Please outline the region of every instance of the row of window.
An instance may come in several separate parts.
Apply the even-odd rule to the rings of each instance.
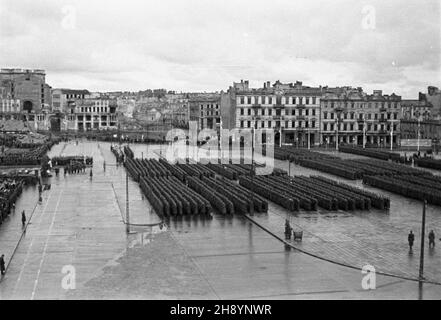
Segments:
[[[337,107],[350,108],[354,109],[355,108],[359,109],[366,108],[395,108],[395,109],[399,107],[399,102],[332,102],[328,101],[326,102],[322,101],[322,105],[323,104],[325,108],[332,108]]]
[[[380,119],[384,119],[393,120],[391,119],[397,120],[398,118],[398,113],[387,113],[386,117],[380,114],[376,113],[367,113],[365,119],[368,120],[372,120],[372,119],[376,120]],[[325,112],[324,111],[323,116],[324,119],[328,119],[328,115],[330,119],[335,119],[337,118],[337,114],[333,112]],[[351,112],[352,113],[343,113],[341,117],[341,118],[346,119],[355,119],[355,113]],[[363,120],[364,115],[362,114],[358,114],[358,119]]]
[[[257,110],[257,115],[267,115],[271,116],[273,115],[280,116],[285,115],[290,116],[288,115],[297,116],[303,116],[303,115],[307,116],[311,115],[312,116],[316,116],[316,109],[296,109],[294,108],[285,110],[284,114],[283,115],[281,110],[275,110],[271,108],[263,108]],[[250,116],[253,114],[252,109],[248,108],[239,108],[239,115],[243,116],[244,115]]]
[[[201,104],[200,106],[200,110],[207,109],[219,109],[219,105],[217,104],[207,104],[205,105]],[[185,108],[185,105],[184,106]]]
[[[87,121],[91,121],[92,117],[91,115],[85,115],[87,116],[79,115],[78,115],[77,119],[79,120],[77,121],[82,121],[86,120]],[[116,120],[116,117],[112,115],[110,117],[106,116],[101,116],[101,121],[107,121],[108,117],[112,121]],[[93,120],[96,121],[98,121],[100,119],[99,116],[93,116]]]
[[[283,125],[283,123],[285,128],[316,128],[317,121],[263,121],[257,120],[256,123],[256,128],[268,128],[279,127]],[[252,128],[254,124],[250,121],[240,121],[240,128]]]
[[[356,124],[350,123],[352,124],[340,124],[339,130],[344,131],[355,131],[353,130],[364,131],[363,124]],[[390,125],[384,126],[386,125],[368,124],[366,128],[368,132],[369,131],[379,131],[377,130],[384,131],[391,131],[391,127]],[[324,123],[323,126],[323,131],[333,131],[337,129],[337,125],[333,123]],[[393,125],[393,131],[397,131],[397,125]]]
[[[205,116],[215,116],[219,116],[219,112],[218,111],[214,111],[210,110],[211,111],[206,111],[205,114]],[[201,117],[203,117],[204,115],[204,111],[201,111]]]
[[[80,112],[83,113],[108,113],[108,107],[100,106],[102,107],[80,107]]]
[[[262,96],[240,96],[238,100],[238,104],[240,105],[263,104],[267,105],[280,104],[291,104],[289,105],[304,104],[308,105],[312,104],[314,105],[319,103],[319,97],[284,97]]]

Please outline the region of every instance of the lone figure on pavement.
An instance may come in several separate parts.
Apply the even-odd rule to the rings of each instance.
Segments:
[[[292,227],[291,227],[289,222],[286,218],[285,225],[285,238],[286,240],[290,240],[291,238]]]
[[[432,229],[429,233],[428,237],[429,239],[429,248],[433,247],[434,249],[435,245],[435,235],[433,230]]]
[[[413,234],[412,230],[411,230],[408,236],[408,240],[410,251],[411,253],[412,251],[412,249],[414,241],[414,234]]]
[[[24,209],[22,212],[22,225],[24,228],[26,221],[26,217]]]
[[[0,271],[1,275],[4,275],[5,273],[6,268],[5,267],[4,255],[3,253],[0,257]]]

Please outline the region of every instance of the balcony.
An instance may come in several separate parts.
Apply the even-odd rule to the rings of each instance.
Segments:
[[[277,103],[277,104],[274,105],[274,108],[277,109],[284,109],[285,107],[285,105]]]
[[[298,104],[297,107],[299,109],[306,109],[306,105],[304,104]]]
[[[387,108],[383,107],[382,107],[378,110],[381,112],[387,112]]]
[[[253,105],[252,103],[252,108],[260,108],[261,106],[262,105],[258,103],[254,103]]]

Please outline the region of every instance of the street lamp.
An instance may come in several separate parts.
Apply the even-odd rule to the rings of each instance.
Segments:
[[[390,150],[393,151],[393,140],[394,126],[392,118],[391,120],[391,129],[390,144]]]
[[[253,122],[252,133],[252,144],[251,149],[252,153],[251,158],[252,163],[251,164],[251,185],[254,186],[254,174],[255,170],[254,165],[254,138],[256,126],[255,113],[255,109],[253,109],[252,122]],[[250,215],[253,216],[254,214],[254,190],[255,189],[251,188],[251,196]]]
[[[342,113],[343,109],[339,107],[340,108],[336,108],[335,110],[337,114],[337,118],[336,121],[337,125],[336,132],[336,150],[338,153],[339,149],[339,129],[341,113]]]
[[[365,114],[363,114],[363,149],[367,148],[366,147],[366,139],[367,141],[366,130],[367,130]]]
[[[420,149],[420,140],[421,132],[420,134],[421,120],[421,116],[419,116],[418,119],[418,130],[417,145],[417,150],[419,153]]]

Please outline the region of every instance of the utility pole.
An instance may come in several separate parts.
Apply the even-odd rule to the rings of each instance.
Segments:
[[[310,130],[308,127],[308,150],[310,150]]]
[[[281,149],[282,143],[282,128],[280,125],[279,132],[279,146]]]
[[[129,234],[130,232],[130,226],[129,209],[129,198],[128,181],[128,174],[126,170],[126,233]]]
[[[417,150],[419,153],[420,149],[420,125],[421,119],[419,116],[418,121],[418,131],[417,146]]]
[[[366,132],[366,120],[364,114],[363,117],[363,149],[365,149],[366,145],[366,139],[367,141]]]
[[[392,120],[391,122],[391,130],[390,145],[390,150],[393,151],[393,139],[394,125]]]
[[[419,272],[419,279],[421,282],[424,278],[424,250],[425,230],[425,224],[426,212],[427,200],[424,200],[423,205],[422,220],[421,239],[420,261]]]

